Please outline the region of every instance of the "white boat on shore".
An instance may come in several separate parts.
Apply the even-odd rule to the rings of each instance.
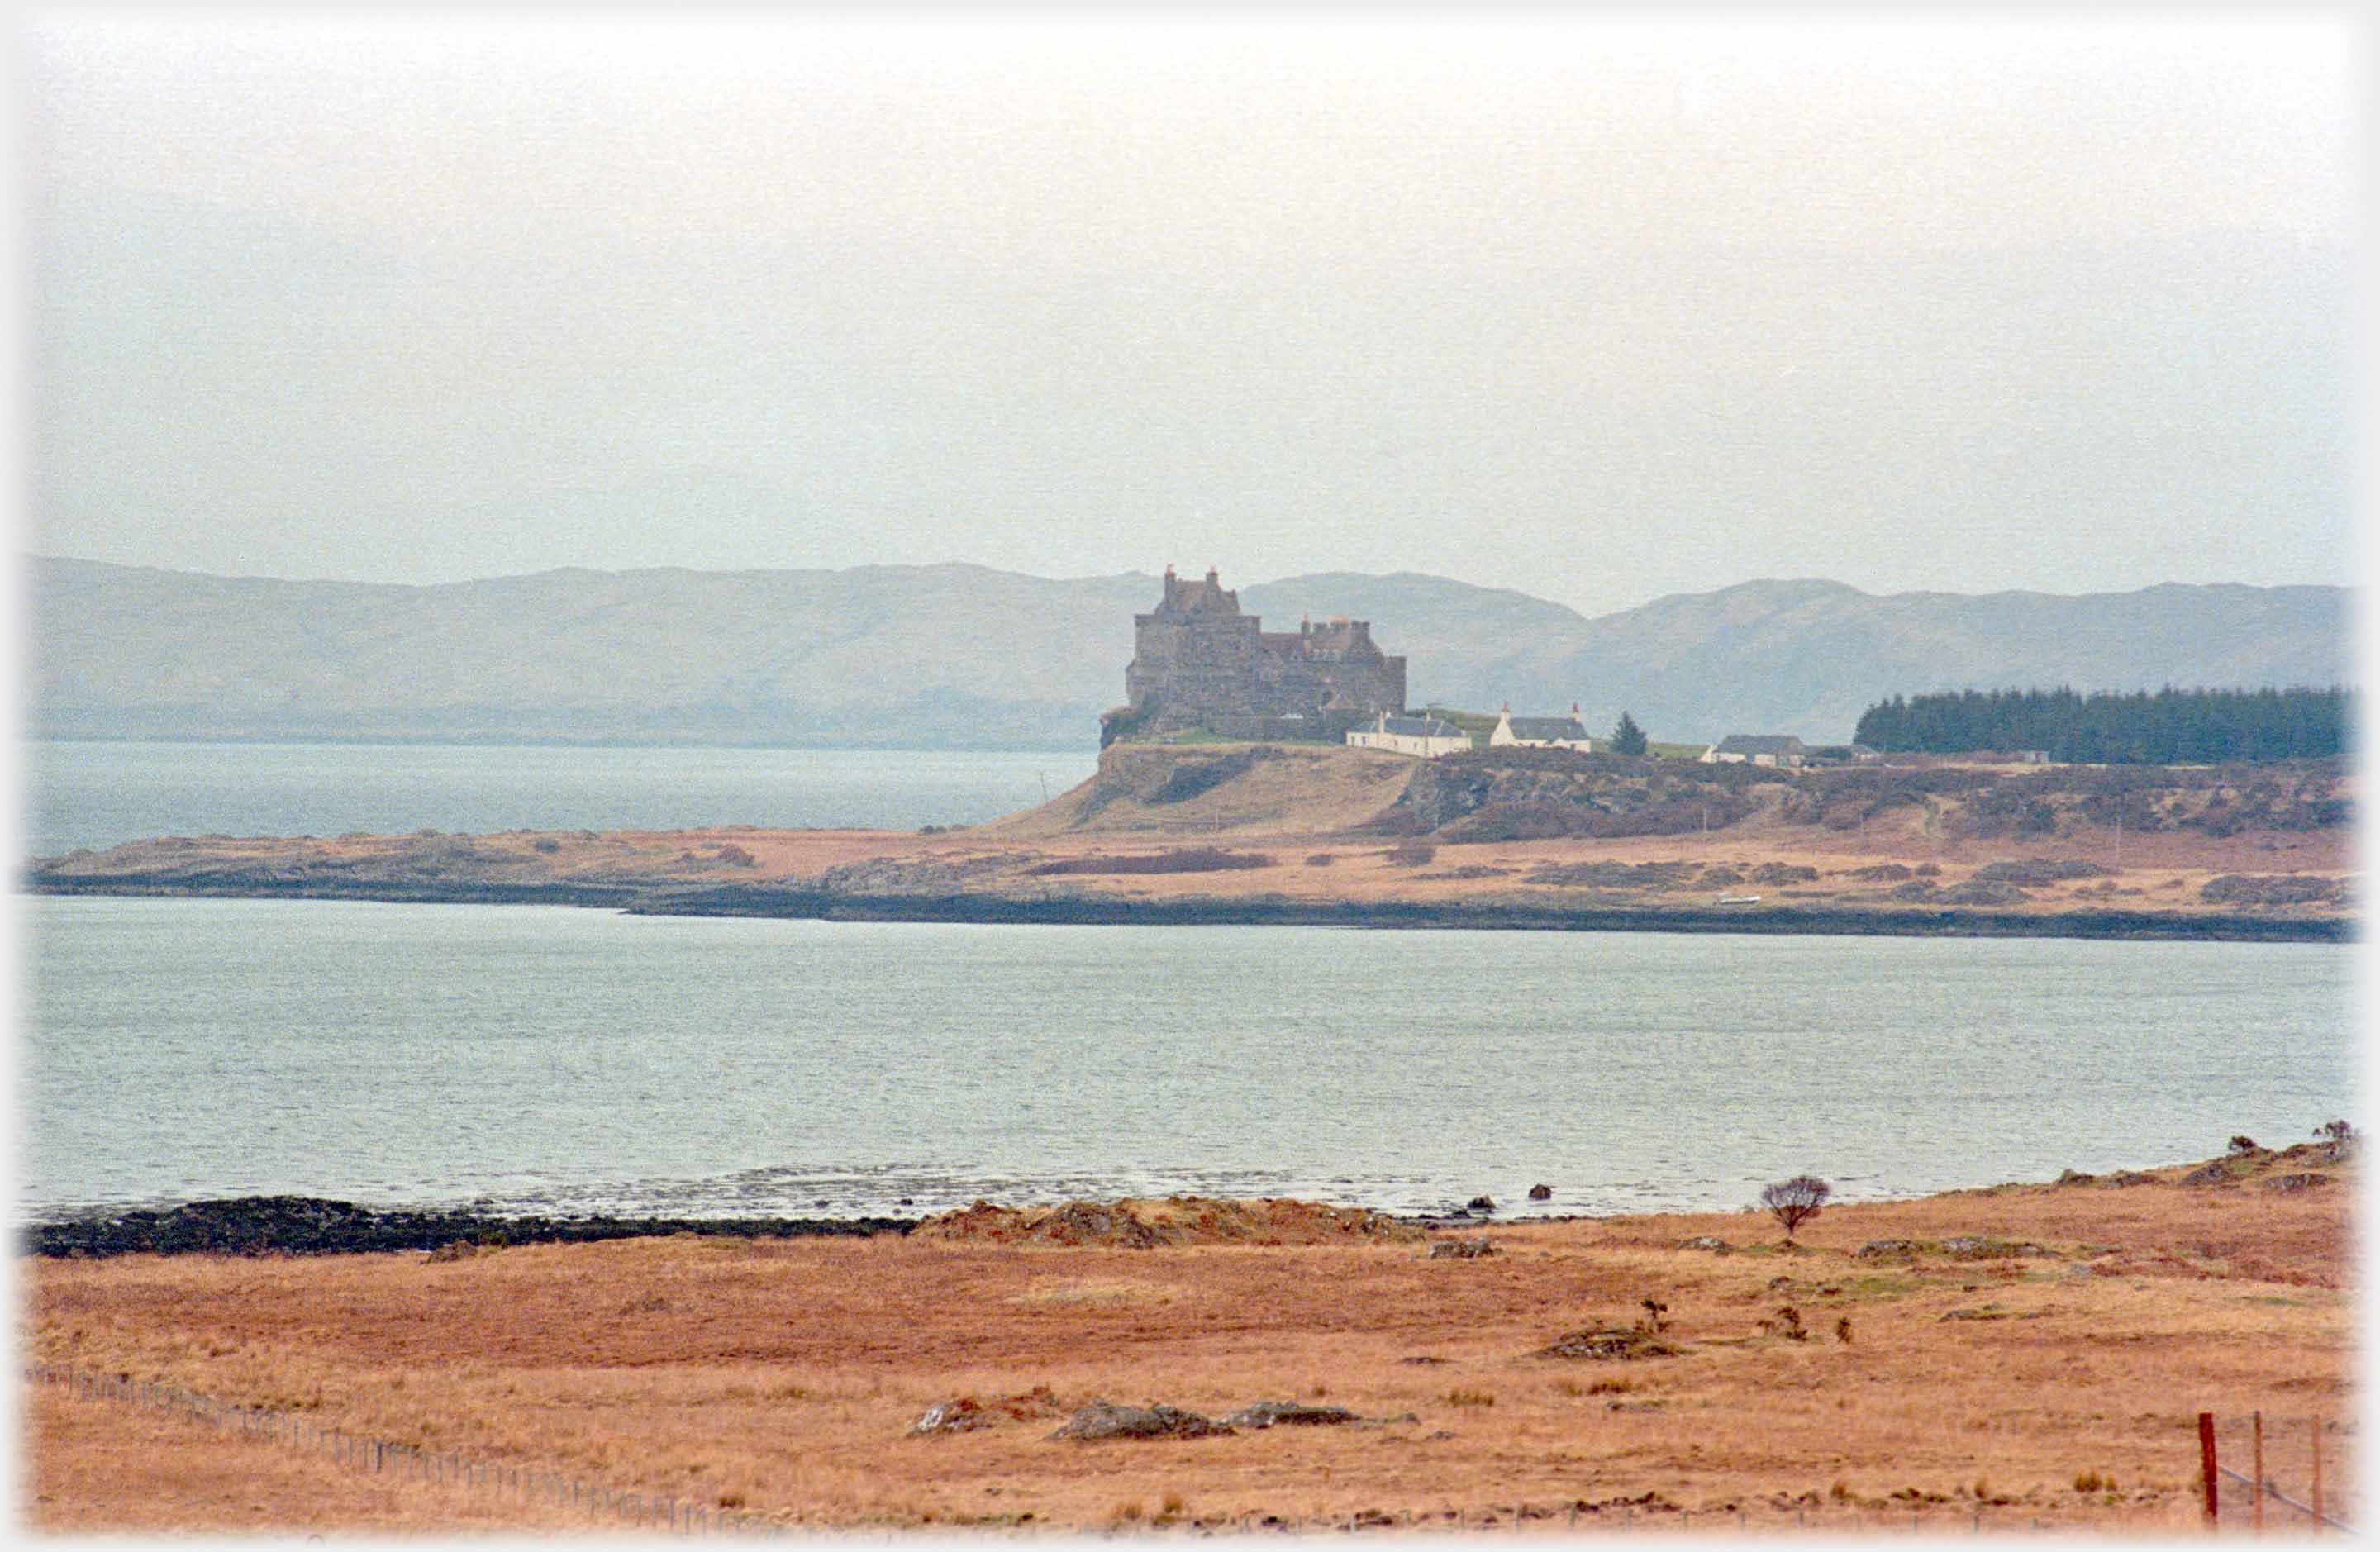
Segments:
[[[1732,895],[1722,893],[1718,897],[1717,903],[1723,906],[1733,905],[1749,905],[1760,903],[1761,897],[1757,895]]]

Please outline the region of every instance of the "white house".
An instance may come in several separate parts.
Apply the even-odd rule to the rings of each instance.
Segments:
[[[1488,737],[1489,746],[1562,747],[1583,752],[1591,751],[1591,739],[1578,718],[1579,707],[1574,703],[1569,717],[1513,717],[1508,705],[1503,708],[1499,722]]]
[[[1378,749],[1427,758],[1470,749],[1470,737],[1455,725],[1433,717],[1392,715],[1383,712],[1372,728],[1351,731],[1345,735],[1348,746]]]
[[[1802,766],[1809,761],[1811,752],[1795,735],[1754,735],[1733,734],[1707,749],[1700,758],[1701,763],[1751,763],[1755,765],[1789,768]]]

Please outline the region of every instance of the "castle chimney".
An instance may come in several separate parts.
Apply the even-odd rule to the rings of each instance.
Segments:
[[[1571,713],[1573,718],[1578,717],[1581,713],[1580,704],[1574,701],[1571,709]]]
[[[1210,585],[1217,584],[1219,576],[1217,567],[1210,565],[1206,575],[1206,580]]]

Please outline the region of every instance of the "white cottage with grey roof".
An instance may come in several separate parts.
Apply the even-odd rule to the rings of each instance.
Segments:
[[[1378,749],[1427,758],[1470,749],[1470,737],[1456,725],[1433,717],[1381,714],[1371,727],[1350,731],[1345,736],[1348,746]]]
[[[1503,709],[1497,725],[1488,737],[1489,746],[1558,747],[1588,753],[1592,741],[1579,719],[1579,707],[1574,703],[1569,717],[1514,717],[1507,705]]]

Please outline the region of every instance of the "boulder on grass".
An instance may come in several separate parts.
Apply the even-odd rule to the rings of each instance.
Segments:
[[[1333,1406],[1313,1406],[1291,1401],[1262,1400],[1224,1415],[1219,1422],[1224,1428],[1259,1430],[1279,1425],[1309,1426],[1342,1425],[1356,1421],[1356,1415],[1346,1409]]]
[[[936,1435],[958,1433],[990,1425],[991,1419],[978,1402],[970,1398],[963,1397],[933,1406],[907,1430],[910,1435]]]
[[[1050,1438],[1088,1441],[1117,1439],[1185,1438],[1233,1434],[1234,1429],[1201,1415],[1160,1403],[1139,1408],[1115,1405],[1099,1399],[1081,1409]]]
[[[1536,1357],[1607,1361],[1624,1361],[1679,1355],[1684,1350],[1639,1328],[1615,1328],[1575,1331],[1530,1354]]]

